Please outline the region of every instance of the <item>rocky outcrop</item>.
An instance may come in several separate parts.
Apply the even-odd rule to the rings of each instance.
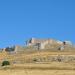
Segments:
[[[75,62],[75,56],[71,55],[55,55],[57,56],[51,55],[53,56],[43,57],[33,58],[32,61],[37,62]]]

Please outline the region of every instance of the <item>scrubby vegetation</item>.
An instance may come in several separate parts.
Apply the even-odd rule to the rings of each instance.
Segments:
[[[8,61],[3,61],[2,64],[2,66],[5,66],[10,65],[10,62]]]

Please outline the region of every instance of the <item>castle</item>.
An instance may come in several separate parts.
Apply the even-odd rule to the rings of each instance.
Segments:
[[[29,39],[26,41],[26,46],[25,47],[33,47],[34,50],[35,48],[39,50],[46,49],[47,48],[47,49],[51,49],[52,46],[52,44],[53,46],[56,45],[56,46],[59,45],[59,48],[58,49],[63,50],[65,45],[72,45],[72,43],[70,41],[64,41],[64,42],[60,41],[59,40],[49,39],[49,38],[48,39],[37,39],[37,38],[31,38],[31,39]],[[14,52],[24,51],[26,49],[21,46],[18,46],[18,45],[12,47],[8,47],[1,50],[1,51],[8,51],[8,52],[14,51]],[[48,45],[48,46],[47,45]],[[46,46],[47,46],[47,47]],[[55,48],[56,48],[56,47]]]
[[[26,41],[26,46],[37,46],[39,50],[40,49],[45,49],[45,46],[48,45],[52,45],[56,44],[63,45],[71,45],[73,44],[69,41],[65,41],[63,42],[58,40],[50,39],[40,39],[32,38]]]
[[[62,41],[58,41],[53,39],[40,39],[32,38],[26,41],[26,46],[38,46],[40,50],[41,49],[44,49],[47,44],[63,44],[63,42]]]

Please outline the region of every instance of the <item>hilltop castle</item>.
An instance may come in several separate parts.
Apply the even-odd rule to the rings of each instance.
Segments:
[[[51,39],[40,39],[32,38],[26,41],[26,46],[39,46],[40,49],[44,49],[47,44],[63,44],[63,42]]]
[[[16,45],[16,46],[4,48],[5,49],[1,49],[1,51],[8,51],[9,52],[14,51],[15,52],[24,51],[26,47],[31,47],[27,49],[31,49],[32,47],[32,51],[34,48],[34,50],[39,49],[37,50],[45,49],[49,49],[58,47],[59,45],[59,48],[57,49],[63,50],[65,48],[63,47],[67,45],[71,45],[73,44],[69,41],[65,41],[63,42],[58,40],[50,39],[43,39],[31,38],[32,39],[28,39],[26,42],[26,46],[24,47]],[[56,47],[55,46],[56,44]]]
[[[38,49],[45,49],[45,46],[48,45],[52,45],[56,44],[63,45],[71,45],[73,44],[69,41],[65,41],[63,42],[58,40],[50,39],[40,39],[32,38],[26,41],[26,46],[38,46]]]

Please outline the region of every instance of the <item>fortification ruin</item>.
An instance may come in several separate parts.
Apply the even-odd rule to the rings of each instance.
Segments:
[[[47,44],[61,44],[59,45],[63,44],[63,42],[51,39],[40,39],[32,38],[26,41],[26,46],[38,46],[40,50],[41,49],[44,49]]]

